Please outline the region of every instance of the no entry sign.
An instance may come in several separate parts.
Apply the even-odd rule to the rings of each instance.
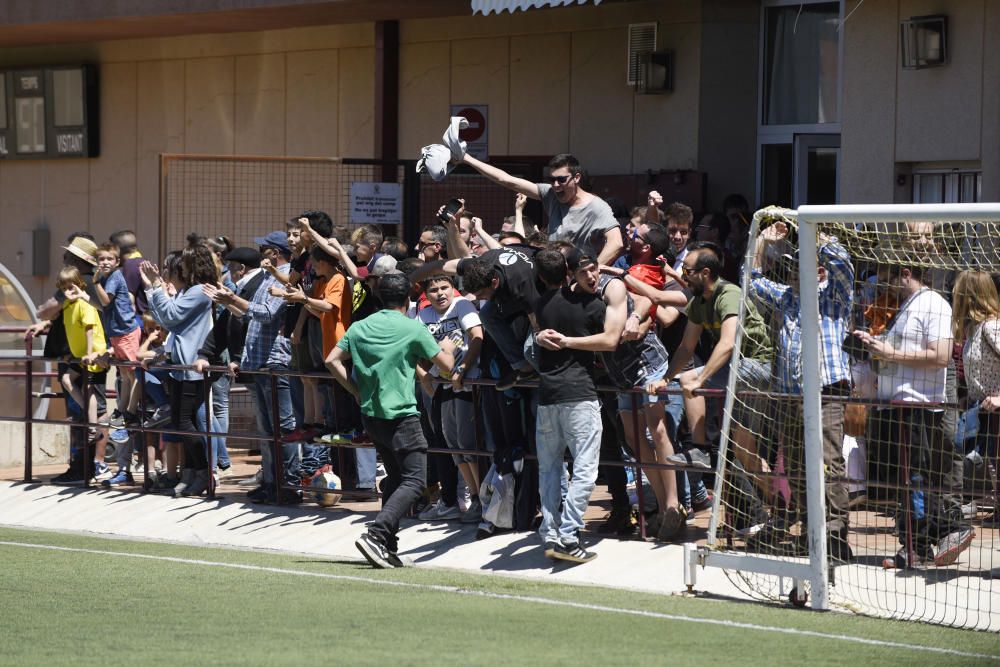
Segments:
[[[480,160],[488,160],[488,105],[451,105],[451,116],[458,116],[465,117],[469,122],[469,127],[460,131],[460,139],[467,142],[467,152]]]

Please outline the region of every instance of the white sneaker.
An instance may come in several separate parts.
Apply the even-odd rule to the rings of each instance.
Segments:
[[[261,485],[263,481],[263,472],[262,468],[259,468],[253,477],[243,480],[239,481],[237,485],[244,486],[252,486],[256,487]]]
[[[471,506],[471,492],[463,476],[459,475],[459,478],[456,492],[458,501],[458,509],[463,513],[468,511]]]
[[[458,506],[449,506],[445,504],[440,499],[418,515],[418,519],[422,521],[446,521],[460,518],[463,515]]]

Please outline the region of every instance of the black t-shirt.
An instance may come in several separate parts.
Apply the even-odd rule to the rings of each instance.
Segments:
[[[595,365],[595,353],[586,351],[566,349],[554,351],[540,346],[539,364],[540,382],[539,401],[541,405],[597,400],[597,392],[592,372]],[[552,329],[566,336],[577,337],[601,333],[604,329],[606,307],[599,296],[565,287],[544,293],[537,301],[536,316],[541,329]]]
[[[316,278],[309,252],[305,251],[290,261],[290,272],[297,272],[300,277],[299,283],[307,296],[311,296],[313,284]],[[291,335],[299,318],[301,312],[304,306],[300,303],[288,303],[285,309],[284,333],[286,337]],[[305,340],[307,329],[303,327],[301,339]]]
[[[488,251],[478,258],[496,269],[500,277],[500,283],[491,300],[506,319],[523,312],[533,313],[540,291],[537,282],[533,259],[536,249],[526,246],[515,245]],[[467,258],[460,261],[457,267],[458,276],[463,275],[465,266],[474,258]]]

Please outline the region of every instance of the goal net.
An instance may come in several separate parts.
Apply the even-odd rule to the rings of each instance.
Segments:
[[[744,300],[731,368],[748,362],[742,339],[762,324],[769,333],[770,385],[751,388],[737,385],[735,372],[721,410],[720,461],[708,547],[696,556],[699,564],[724,567],[733,582],[750,595],[803,603],[807,596],[814,607],[840,606],[864,613],[981,629],[1000,630],[1000,539],[997,522],[997,450],[1000,443],[1000,413],[983,409],[984,392],[1000,390],[993,369],[1000,369],[1000,325],[996,308],[1000,271],[1000,204],[834,206],[764,209],[755,213],[743,273]]]

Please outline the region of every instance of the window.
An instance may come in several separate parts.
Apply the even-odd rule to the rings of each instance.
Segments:
[[[981,201],[982,174],[981,170],[967,169],[928,169],[913,171],[913,188],[912,199],[913,203],[973,203]]]
[[[796,3],[792,5],[767,7],[764,14],[764,51],[762,125],[818,124],[838,122],[839,58],[839,26],[840,6],[838,2],[817,4]]]

